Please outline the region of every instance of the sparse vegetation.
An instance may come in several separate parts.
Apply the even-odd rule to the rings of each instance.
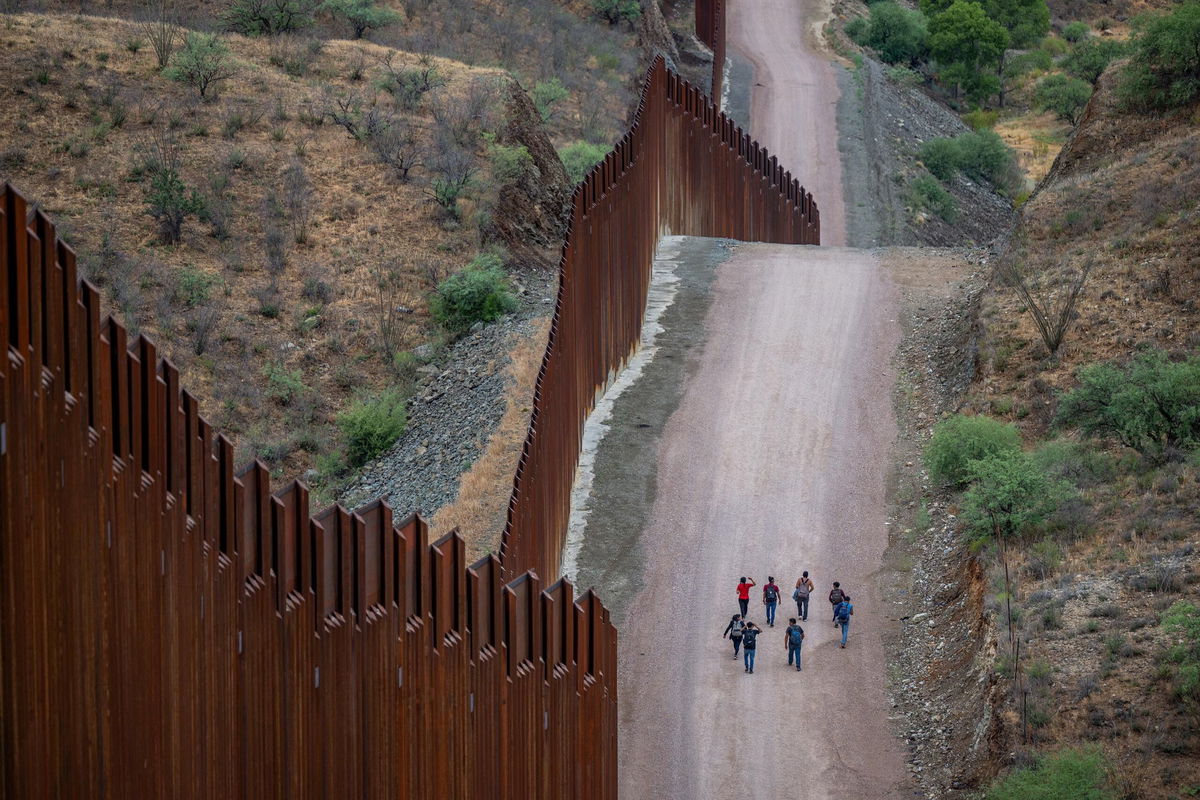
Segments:
[[[358,468],[385,452],[402,434],[407,423],[406,399],[398,389],[389,389],[373,399],[361,399],[337,417],[337,423],[346,440],[346,464],[352,469]]]
[[[1086,749],[1070,749],[1041,757],[1035,766],[1017,769],[995,782],[985,795],[986,800],[1106,800],[1117,800],[1117,795],[1107,788],[1108,779],[1105,756],[1098,748]]]
[[[605,158],[610,149],[605,146],[582,141],[576,141],[568,144],[559,150],[559,155],[570,179],[576,184],[582,181],[593,167]]]
[[[922,146],[920,154],[922,162],[930,172],[943,181],[950,180],[959,170],[974,180],[986,180],[1001,192],[1014,193],[1021,184],[1021,177],[1012,152],[998,135],[989,129],[964,133],[954,138],[933,138]]]
[[[1193,709],[1200,708],[1200,609],[1195,604],[1181,600],[1173,604],[1163,615],[1162,624],[1166,631],[1178,637],[1177,642],[1170,647],[1165,656],[1166,663],[1170,665],[1176,695]]]
[[[208,92],[219,83],[232,77],[236,72],[236,67],[230,54],[228,46],[216,35],[190,32],[184,38],[183,45],[172,57],[171,63],[166,70],[166,75],[174,80],[188,84],[197,90],[202,99],[209,96]]]
[[[958,218],[958,206],[955,200],[939,181],[929,175],[920,175],[912,180],[909,185],[912,204],[918,208],[932,212],[947,223],[952,223]]]
[[[614,24],[623,21],[632,23],[639,19],[642,13],[640,3],[636,0],[592,0],[592,8],[595,13],[610,24]]]

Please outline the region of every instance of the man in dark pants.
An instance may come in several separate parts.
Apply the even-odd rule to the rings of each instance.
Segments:
[[[829,594],[829,601],[834,612],[833,624],[837,627],[838,621],[836,618],[836,610],[838,605],[846,599],[846,594],[840,587],[840,582],[834,581],[832,590]]]
[[[746,673],[753,674],[756,651],[756,638],[763,630],[753,623],[747,623],[743,633],[743,654]]]
[[[733,659],[737,658],[742,641],[743,633],[745,625],[741,614],[734,614],[723,634],[723,638],[727,637],[731,639],[733,644]]]
[[[797,580],[796,587],[792,596],[796,602],[799,619],[803,621],[807,620],[809,597],[815,587],[810,577],[808,571],[804,571],[801,578]]]
[[[801,649],[803,640],[805,636],[804,630],[798,623],[796,618],[790,618],[788,627],[785,632],[785,642],[788,652],[788,666],[792,665],[794,659],[796,671],[801,671]]]
[[[743,620],[748,617],[748,607],[751,587],[755,586],[756,582],[743,576],[740,581],[737,587],[737,594]]]
[[[763,589],[763,601],[766,608],[766,616],[768,627],[774,627],[776,611],[780,595],[780,590],[777,584],[775,584],[773,576],[768,576],[768,582]]]

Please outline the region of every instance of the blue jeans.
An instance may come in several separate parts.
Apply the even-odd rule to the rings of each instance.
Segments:
[[[756,652],[756,649],[752,648],[743,649],[744,660],[745,666],[747,670],[753,671]]]
[[[735,659],[738,654],[741,647],[742,641],[742,636],[731,637],[733,644]]]
[[[773,625],[775,621],[777,602],[766,602],[766,618],[768,625]]]
[[[788,645],[788,666],[792,665],[794,656],[795,667],[799,670],[801,667],[801,653],[802,645],[798,646]]]
[[[847,639],[849,629],[850,625],[850,620],[838,622],[842,629],[841,640],[841,645],[845,646]]]
[[[807,620],[809,597],[800,597],[796,598],[798,617],[802,620]]]

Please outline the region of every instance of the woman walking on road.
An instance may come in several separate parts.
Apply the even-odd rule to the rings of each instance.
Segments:
[[[746,624],[743,634],[743,654],[746,673],[753,674],[756,651],[756,638],[763,630],[751,622]]]
[[[744,620],[748,615],[748,607],[751,587],[756,586],[756,581],[742,576],[736,590],[741,611],[741,614]]]
[[[737,659],[742,642],[745,625],[741,614],[734,614],[723,634],[723,638],[727,637],[731,639],[733,644],[733,658]]]
[[[815,587],[812,580],[809,577],[808,571],[804,571],[801,577],[797,580],[793,598],[796,602],[797,606],[798,617],[803,621],[807,620],[809,597]]]

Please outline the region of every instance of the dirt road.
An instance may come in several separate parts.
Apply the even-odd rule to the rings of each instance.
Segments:
[[[884,611],[875,582],[886,544],[885,481],[894,436],[891,358],[898,341],[897,291],[871,252],[846,249],[742,245],[719,267],[694,360],[683,381],[679,403],[660,434],[649,519],[637,536],[641,573],[621,627],[621,783],[623,798],[786,798],[797,800],[911,797],[900,744],[890,735],[882,631]],[[837,85],[830,62],[814,47],[813,25],[824,21],[818,0],[737,0],[729,12],[730,44],[756,68],[750,128],[813,192],[821,208],[824,243],[843,244],[845,227],[836,126]],[[801,570],[809,570],[817,585],[806,630],[803,673],[787,666],[783,630],[796,607],[789,599],[781,604],[779,622],[761,637],[755,675],[747,674],[720,633],[736,608],[734,588],[741,574],[763,583],[773,574],[788,598]],[[841,650],[825,597],[834,579],[846,586],[857,607],[849,647]],[[765,624],[758,590],[751,602],[751,620]]]
[[[830,247],[847,244],[837,126],[838,86],[833,64],[822,49],[820,31],[829,16],[829,0],[735,0],[727,5],[728,46],[740,57],[754,65],[754,84],[750,105],[750,133],[780,159],[815,197],[821,214],[822,244]]]

